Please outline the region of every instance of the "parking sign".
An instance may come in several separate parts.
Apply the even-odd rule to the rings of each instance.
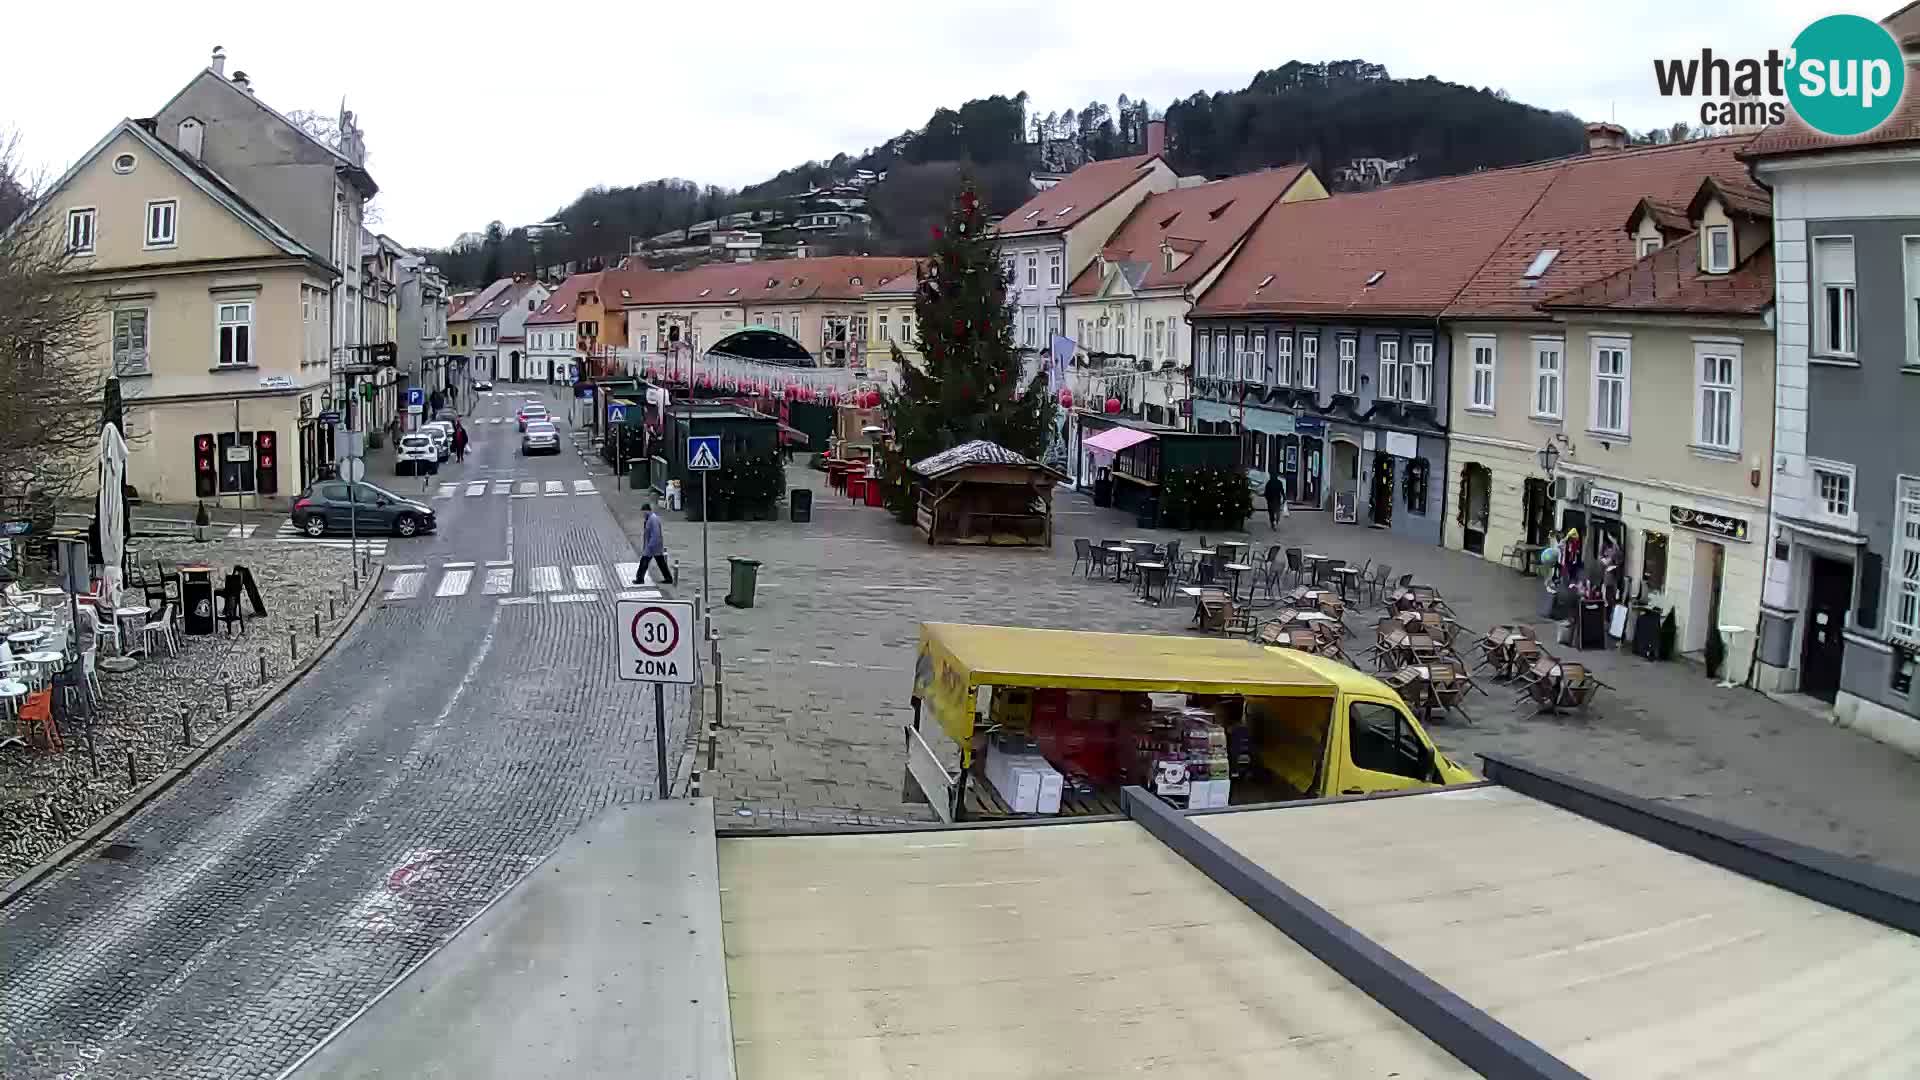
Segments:
[[[616,631],[619,645],[619,675],[622,680],[660,683],[691,684],[695,682],[695,664],[693,607],[691,603],[659,600],[622,600],[617,603]]]

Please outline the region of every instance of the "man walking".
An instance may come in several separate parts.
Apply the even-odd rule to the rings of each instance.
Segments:
[[[657,560],[661,579],[664,584],[673,585],[674,581],[665,553],[662,521],[650,503],[644,506],[642,558],[639,565],[634,585],[645,585],[649,564]]]
[[[1285,486],[1278,473],[1271,473],[1263,491],[1269,521],[1270,529],[1278,531],[1280,518],[1287,507]]]

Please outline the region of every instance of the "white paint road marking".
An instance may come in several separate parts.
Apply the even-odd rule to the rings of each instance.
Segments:
[[[476,481],[468,484],[465,490],[466,496],[473,496],[484,495],[487,490],[487,483],[484,481]]]
[[[227,531],[226,539],[242,539],[251,538],[260,526],[254,525],[245,525],[243,533],[242,526],[235,526]],[[282,528],[291,528],[289,525]]]
[[[425,570],[425,564],[417,563],[412,564],[397,564],[386,567],[386,571],[390,573]]]
[[[513,561],[510,559],[490,560],[486,564],[489,568],[504,567],[509,567],[513,565]]]
[[[636,577],[639,567],[639,562],[618,562],[613,565],[616,585],[638,584]]]
[[[540,602],[540,598],[532,596],[525,596],[523,597],[510,597],[498,599],[497,603],[502,606],[536,604]]]
[[[384,599],[389,600],[411,599],[420,591],[425,575],[421,572],[408,572],[397,575]]]
[[[595,493],[595,486],[592,480],[584,479],[577,479],[573,481],[573,490],[576,495],[585,495]]]
[[[662,593],[656,589],[630,589],[618,593],[618,599],[627,600],[661,599]]]
[[[564,603],[574,603],[591,602],[598,599],[597,594],[575,592],[577,593],[556,593],[548,597],[549,602],[557,604]]]
[[[451,597],[464,595],[468,590],[472,574],[472,570],[452,570],[444,573],[438,587],[435,592],[435,597]]]
[[[527,495],[534,494],[538,488],[538,483],[535,481],[521,481],[516,486],[516,494]]]
[[[443,499],[449,499],[455,496],[456,492],[456,485],[452,484],[441,484],[432,498],[436,500]]]
[[[487,570],[483,589],[483,595],[502,595],[511,591],[513,580],[513,571],[511,567]]]
[[[571,570],[576,590],[597,590],[605,587],[605,582],[600,566],[592,564],[572,565]]]
[[[936,586],[902,585],[865,585],[859,587],[861,591],[938,591],[940,587]]]
[[[531,572],[530,591],[538,593],[545,592],[558,592],[562,587],[559,568],[555,566],[541,566],[532,568]]]
[[[471,561],[450,561],[442,564],[443,569],[470,569],[474,567],[475,563]]]
[[[563,482],[556,480],[545,481],[544,495],[549,496],[558,496],[567,494],[565,493]]]
[[[492,494],[497,496],[509,494],[511,489],[511,482],[506,480],[494,480]]]

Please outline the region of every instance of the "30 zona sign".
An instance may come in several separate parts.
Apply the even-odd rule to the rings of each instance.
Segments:
[[[617,603],[616,630],[619,649],[619,676],[622,680],[692,685],[695,681],[695,636],[692,603],[657,600],[622,600]]]

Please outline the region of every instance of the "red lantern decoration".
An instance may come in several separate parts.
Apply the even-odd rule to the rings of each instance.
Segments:
[[[878,408],[881,403],[881,394],[877,391],[869,391],[867,395],[867,408]]]
[[[1063,408],[1071,409],[1073,406],[1074,398],[1070,389],[1063,389],[1058,396],[1059,405]]]
[[[1107,414],[1119,414],[1122,410],[1122,402],[1116,397],[1110,397],[1105,401],[1104,410]]]
[[[837,389],[829,387],[826,392],[826,402],[830,405],[837,405],[839,396]]]

